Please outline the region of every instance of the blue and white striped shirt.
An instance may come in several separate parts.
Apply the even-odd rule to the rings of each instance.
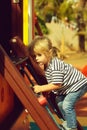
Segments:
[[[60,95],[63,94],[67,94],[71,92],[74,92],[81,88],[83,85],[87,83],[87,79],[80,71],[75,68],[70,64],[68,64],[61,60],[56,57],[52,59],[45,71],[46,78],[49,84],[50,83],[57,84],[61,84],[61,88],[57,90],[55,90],[56,93]]]

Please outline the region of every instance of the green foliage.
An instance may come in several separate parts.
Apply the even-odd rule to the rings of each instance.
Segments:
[[[73,15],[74,11],[73,13],[72,3],[68,3],[65,1],[64,1],[59,8],[60,15],[61,19],[67,17],[70,21],[73,17]]]
[[[50,20],[53,15],[56,14],[57,14],[59,3],[60,3],[59,0],[49,0],[51,1],[47,0],[35,0],[35,10],[36,14],[40,15],[38,16],[43,16],[44,21],[48,21],[48,19]],[[47,17],[48,17],[49,18],[47,18]]]
[[[37,16],[39,17],[37,17],[39,25],[43,34],[48,34],[49,32],[47,27],[44,21],[41,17]],[[37,35],[37,30],[35,28],[35,32]]]
[[[34,0],[35,10],[36,13],[38,17],[39,17],[44,21],[42,22],[40,19],[40,23],[41,29],[42,27],[44,31],[44,28],[42,23],[44,22],[50,22],[53,15],[57,16],[57,18],[61,19],[65,19],[63,18],[67,17],[69,21],[76,21],[76,18],[80,9],[82,8],[82,11],[81,11],[83,14],[83,16],[82,16],[85,22],[86,20],[87,22],[87,6],[86,8],[84,4],[84,9],[80,4],[81,1],[83,2],[85,1],[86,3],[86,0],[78,0],[80,1],[78,1],[80,6],[77,7],[75,1],[73,0],[72,1],[66,0]]]
[[[39,26],[40,24],[41,29],[43,34],[48,34],[48,32],[49,32],[47,27],[43,19],[41,19],[38,15]]]

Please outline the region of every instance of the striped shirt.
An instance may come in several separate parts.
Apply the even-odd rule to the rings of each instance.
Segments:
[[[70,64],[68,64],[61,60],[56,57],[52,59],[45,71],[46,78],[49,84],[50,83],[57,84],[61,84],[61,88],[57,90],[54,90],[54,92],[60,95],[63,94],[67,94],[71,92],[74,92],[81,88],[83,85],[87,83],[87,79],[80,71],[75,68]]]

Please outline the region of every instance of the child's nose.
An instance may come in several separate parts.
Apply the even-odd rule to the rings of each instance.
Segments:
[[[36,60],[38,60],[38,56],[36,56]]]

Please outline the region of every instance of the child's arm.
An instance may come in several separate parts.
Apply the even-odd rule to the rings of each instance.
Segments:
[[[34,88],[34,92],[36,93],[49,91],[55,90],[60,88],[61,86],[61,84],[56,84],[48,83],[50,84],[42,85],[35,85]]]

